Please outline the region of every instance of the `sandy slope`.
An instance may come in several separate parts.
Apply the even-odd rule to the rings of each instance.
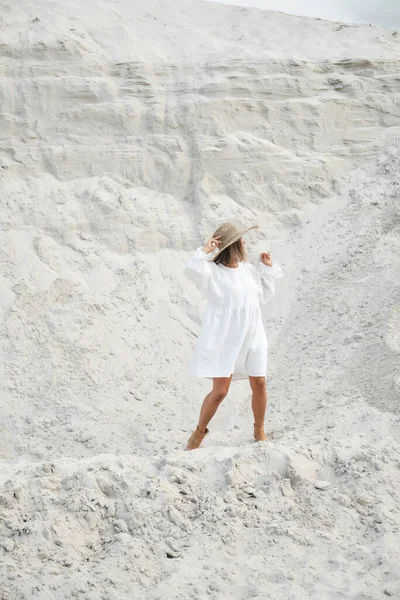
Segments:
[[[46,598],[251,598],[314,599],[399,597],[399,464],[400,241],[399,184],[400,79],[399,38],[395,32],[199,2],[151,1],[141,8],[125,2],[7,4],[0,15],[0,181],[1,223],[0,426],[1,590],[4,599]],[[198,291],[182,278],[182,263],[219,221],[233,216],[264,225],[247,240],[253,258],[269,247],[286,271],[273,306],[264,311],[270,345],[269,416],[270,443],[255,445],[252,441],[248,383],[236,382],[216,416],[204,448],[191,454],[182,451],[209,383],[183,376],[198,330],[203,306]],[[319,479],[330,482],[328,490],[314,488]]]

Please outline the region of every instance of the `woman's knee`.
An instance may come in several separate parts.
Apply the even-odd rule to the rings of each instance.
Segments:
[[[260,392],[265,390],[266,388],[266,380],[264,376],[259,376],[261,377],[250,377],[250,384],[253,391],[257,391]]]
[[[220,403],[227,395],[229,390],[229,386],[223,386],[213,390],[213,398],[215,402]]]

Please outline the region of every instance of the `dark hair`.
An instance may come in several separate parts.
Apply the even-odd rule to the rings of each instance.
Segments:
[[[216,263],[221,263],[224,265],[230,264],[236,260],[239,261],[246,261],[247,257],[245,249],[243,248],[239,237],[239,240],[237,240],[228,246],[218,254],[214,261]]]

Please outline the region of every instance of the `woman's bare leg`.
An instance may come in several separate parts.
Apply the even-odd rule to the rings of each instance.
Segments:
[[[227,394],[231,383],[232,375],[229,377],[213,378],[213,388],[207,395],[204,400],[201,408],[198,426],[200,430],[204,433],[208,424],[216,412],[220,404]]]
[[[252,391],[252,409],[254,417],[254,423],[258,426],[264,425],[265,412],[266,414],[267,401],[266,382],[265,377],[259,377],[249,376],[249,380]]]

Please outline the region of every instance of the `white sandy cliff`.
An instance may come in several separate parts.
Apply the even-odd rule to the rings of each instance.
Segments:
[[[315,600],[400,598],[400,367],[400,32],[362,25],[349,25],[192,0],[150,0],[140,6],[126,0],[71,2],[4,1],[0,15],[0,285],[0,599],[12,600],[81,598],[86,600],[237,599]],[[212,423],[201,450],[182,451],[211,382],[184,377],[204,309],[199,290],[188,283],[181,271],[186,258],[211,234],[217,223],[232,218],[263,226],[249,234],[246,245],[253,257],[268,249],[286,271],[273,304],[263,310],[269,342],[268,443],[253,443],[249,384],[235,381]]]

